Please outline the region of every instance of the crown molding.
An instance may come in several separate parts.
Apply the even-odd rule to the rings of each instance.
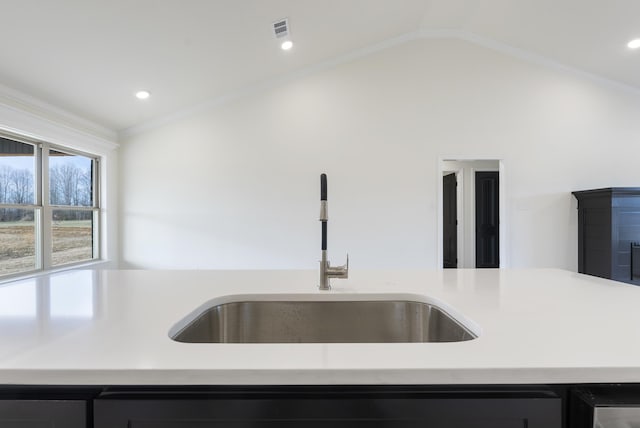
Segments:
[[[455,30],[453,38],[468,42],[530,63],[565,72],[590,80],[606,87],[631,93],[635,95],[640,95],[640,88],[594,74],[549,58],[539,54],[504,43],[470,32],[462,30]]]
[[[467,31],[458,29],[440,29],[432,30],[420,29],[383,41],[283,75],[227,93],[173,113],[143,122],[137,125],[123,129],[117,134],[121,140],[152,130],[173,122],[195,115],[204,111],[222,106],[230,102],[286,83],[327,69],[365,57],[380,51],[416,40],[435,40],[439,39],[458,40],[470,43],[485,48],[534,64],[572,74],[592,81],[606,87],[631,93],[635,95],[640,95],[640,89],[626,84],[575,68],[541,55]]]
[[[118,147],[117,141],[118,135],[116,131],[47,103],[34,97],[0,84],[0,106],[5,115],[0,117],[0,125],[4,130],[24,134],[42,139],[48,139],[47,136],[37,135],[22,126],[17,127],[13,125],[13,120],[19,118],[18,122],[29,123],[35,128],[52,130],[57,129],[59,133],[80,139],[106,149],[114,149]],[[11,121],[7,121],[7,117],[11,117]]]

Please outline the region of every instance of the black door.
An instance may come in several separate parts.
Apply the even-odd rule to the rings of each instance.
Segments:
[[[475,180],[476,202],[476,268],[499,268],[499,173],[495,170],[490,172],[476,172]]]
[[[443,268],[457,268],[457,213],[456,190],[457,185],[456,174],[452,173],[443,177]]]

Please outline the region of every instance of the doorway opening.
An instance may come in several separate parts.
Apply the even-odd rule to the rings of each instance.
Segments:
[[[440,182],[439,186],[438,233],[439,238],[438,259],[438,266],[442,268],[497,268],[506,266],[504,199],[504,163],[498,159],[478,159],[440,158],[438,176]]]

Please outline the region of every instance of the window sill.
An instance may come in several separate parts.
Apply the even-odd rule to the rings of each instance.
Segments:
[[[112,262],[108,260],[94,260],[90,261],[73,263],[47,270],[34,271],[9,275],[3,278],[0,278],[0,286],[6,283],[45,276],[50,274],[72,270],[87,269],[98,269],[102,267],[107,268]]]

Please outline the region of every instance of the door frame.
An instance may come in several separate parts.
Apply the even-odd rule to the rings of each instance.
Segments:
[[[506,198],[507,192],[505,168],[504,160],[499,157],[483,156],[439,156],[437,162],[437,253],[436,267],[443,270],[443,171],[453,171],[449,168],[444,168],[443,162],[448,161],[470,162],[475,161],[498,161],[499,186],[499,215],[500,219],[499,232],[499,243],[500,269],[509,267],[509,263],[507,243],[508,220],[506,209]],[[471,185],[474,196],[473,200],[475,200],[475,171],[495,171],[495,168],[472,168]],[[475,260],[475,223],[471,221],[472,244],[471,251],[473,258],[470,260]],[[459,220],[458,225],[458,244],[464,232],[464,223]],[[475,219],[475,207],[473,204],[470,211],[472,215]],[[459,260],[463,260],[460,256],[463,246],[458,247]],[[458,191],[462,192],[463,185],[459,181],[458,186]],[[464,211],[463,207],[459,204],[458,211]],[[461,201],[461,194],[458,201]]]

